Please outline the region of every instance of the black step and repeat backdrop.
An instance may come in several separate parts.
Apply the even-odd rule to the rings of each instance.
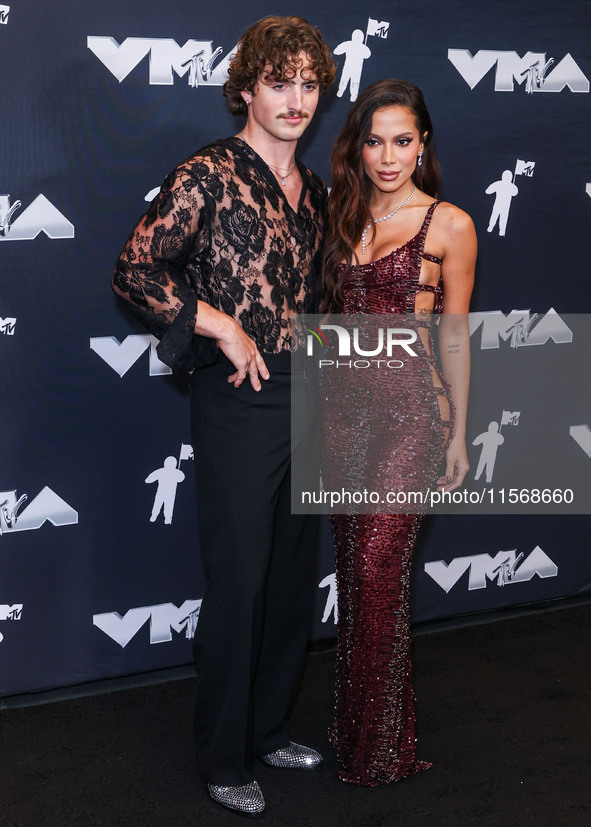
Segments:
[[[220,88],[239,34],[255,19],[269,13],[302,15],[319,27],[338,57],[338,78],[301,145],[301,158],[328,180],[328,151],[358,90],[386,76],[411,80],[423,89],[433,119],[444,181],[442,197],[464,208],[475,220],[480,248],[472,323],[475,391],[468,436],[473,484],[510,489],[506,469],[527,437],[533,415],[563,393],[546,374],[543,354],[562,348],[563,373],[568,376],[573,335],[567,315],[590,312],[588,229],[591,221],[590,2],[472,3],[465,0],[398,2],[277,2],[201,4],[191,0],[103,2],[11,0],[0,5],[0,50],[2,54],[0,184],[0,357],[2,368],[0,447],[0,695],[8,695],[187,663],[204,587],[197,546],[187,389],[157,358],[154,339],[138,326],[110,292],[109,279],[117,253],[160,182],[179,161],[210,140],[236,133],[242,125],[227,112]],[[414,621],[441,619],[591,592],[587,502],[570,514],[522,513],[442,515],[427,519],[414,563]],[[575,359],[572,377],[582,390],[558,423],[550,419],[543,439],[583,476],[591,474],[591,408],[584,396],[588,374]],[[334,636],[335,595],[329,531],[325,522],[314,638]],[[504,370],[522,378],[503,383]]]

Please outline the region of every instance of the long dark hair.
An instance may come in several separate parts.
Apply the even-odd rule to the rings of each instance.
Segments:
[[[422,165],[415,168],[412,179],[417,188],[429,195],[436,196],[440,183],[439,167],[432,142],[433,134],[432,123],[420,89],[407,81],[388,79],[373,84],[363,91],[350,109],[344,127],[335,141],[331,151],[332,186],[328,204],[328,229],[325,237],[321,295],[321,309],[339,310],[342,306],[337,267],[344,260],[349,267],[353,263],[354,251],[360,240],[363,229],[371,218],[369,207],[372,185],[363,168],[362,152],[364,144],[371,131],[373,115],[376,110],[397,105],[407,107],[415,116],[420,138],[424,143]]]

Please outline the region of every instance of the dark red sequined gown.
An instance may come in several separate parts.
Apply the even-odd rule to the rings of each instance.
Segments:
[[[412,553],[421,518],[420,514],[351,514],[330,516],[334,532],[339,611],[335,723],[329,734],[338,754],[340,780],[370,786],[392,782],[432,766],[415,758],[415,705],[412,679],[409,588]],[[345,389],[332,378],[323,384],[329,403],[323,423],[323,481],[325,490],[332,490],[352,475],[356,452],[368,459],[355,483],[366,485],[369,490],[423,490],[437,479],[451,429],[448,385],[435,368],[429,348],[421,349],[421,359],[408,360],[410,370],[396,371],[353,371]],[[423,290],[434,293],[434,313],[441,313],[443,293],[441,277],[436,287],[419,285],[422,258],[441,262],[424,252],[425,237],[437,201],[428,210],[419,233],[402,247],[372,263],[350,267],[343,284],[343,314],[414,314],[416,294]],[[448,399],[447,417],[441,413],[440,397]]]

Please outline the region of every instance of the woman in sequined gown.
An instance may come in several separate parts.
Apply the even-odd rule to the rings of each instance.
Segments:
[[[329,208],[330,228],[326,239],[322,302],[326,312],[346,314],[405,314],[401,327],[416,326],[418,359],[407,359],[407,371],[350,371],[346,382],[334,371],[324,370],[323,455],[324,490],[340,489],[344,482],[376,491],[424,491],[428,485],[450,491],[460,486],[468,469],[464,435],[469,375],[469,336],[466,316],[472,289],[476,249],[475,231],[468,215],[453,205],[436,200],[440,177],[432,143],[432,124],[419,89],[403,81],[385,80],[366,88],[353,106],[331,153],[333,179]],[[335,720],[329,734],[338,754],[340,780],[370,786],[393,782],[431,765],[416,758],[414,696],[412,680],[409,590],[411,559],[421,515],[393,513],[333,514],[339,614]],[[440,314],[439,335],[441,371],[436,365],[431,348],[431,319]]]

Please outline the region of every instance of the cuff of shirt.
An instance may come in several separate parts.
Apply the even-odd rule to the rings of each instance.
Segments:
[[[159,359],[171,368],[175,373],[184,374],[190,373],[195,369],[215,362],[217,358],[219,347],[214,339],[194,334],[197,315],[197,296],[194,294],[186,300],[178,314],[161,339],[156,349]]]

